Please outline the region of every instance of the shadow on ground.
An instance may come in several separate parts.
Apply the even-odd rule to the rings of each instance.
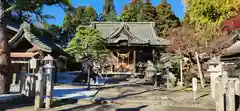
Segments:
[[[119,108],[115,110],[117,111],[139,111],[143,108],[147,107],[147,105],[142,105],[144,106],[140,106],[136,108]]]
[[[20,99],[12,101],[11,101],[7,103],[0,104],[0,111],[10,110],[12,109],[16,109],[20,108],[29,107],[29,108],[35,110],[33,109],[34,107],[34,98],[29,98],[25,97]],[[53,101],[52,108],[58,107],[60,106],[72,104],[76,104],[77,103],[77,99],[63,99],[61,100]],[[44,104],[42,104],[42,107],[38,110],[44,110]]]
[[[16,100],[16,99],[12,101],[10,101],[6,103],[1,103],[0,106],[0,111],[4,111],[10,109],[14,109],[24,107],[33,106],[34,101],[33,100],[35,99],[32,98],[22,97],[20,98]]]

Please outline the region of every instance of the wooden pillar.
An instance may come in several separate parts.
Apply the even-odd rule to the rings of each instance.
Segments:
[[[133,53],[133,73],[136,73],[136,50],[134,50]]]
[[[180,86],[183,87],[183,64],[181,52],[180,54]]]
[[[203,88],[205,87],[204,78],[202,72],[201,65],[199,61],[199,57],[197,52],[195,52],[195,56],[197,60],[197,62],[198,70],[201,82],[202,89]]]

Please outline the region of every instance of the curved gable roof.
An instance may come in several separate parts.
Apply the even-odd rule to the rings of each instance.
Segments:
[[[156,34],[154,29],[155,25],[153,22],[92,22],[92,27],[100,31],[101,32],[103,37],[107,39],[111,43],[115,43],[118,41],[116,40],[111,40],[112,38],[117,39],[123,39],[125,35],[126,36],[128,36],[124,38],[128,38],[132,44],[143,44],[156,45],[160,46],[161,45],[168,45],[168,44],[167,40],[163,39],[164,38],[160,39],[159,38]],[[122,33],[124,34],[121,34]]]
[[[9,42],[9,45],[15,45],[22,41],[22,39],[26,39],[28,42],[34,46],[38,47],[41,50],[48,53],[56,52],[60,54],[61,55],[69,57],[67,56],[69,56],[60,46],[55,43],[47,36],[43,36],[39,37],[36,35],[35,35],[34,31],[31,30],[32,28],[32,25],[27,23],[22,23],[19,29],[17,30],[19,30],[15,36],[11,38],[8,42]],[[38,32],[40,30],[42,30],[36,27],[33,26],[35,28],[37,28]]]

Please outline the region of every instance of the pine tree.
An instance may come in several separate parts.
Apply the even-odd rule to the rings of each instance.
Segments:
[[[127,5],[125,5],[120,17],[120,21],[124,21],[124,22],[129,20],[130,19],[129,14],[129,6]]]
[[[150,22],[155,21],[155,19],[157,15],[155,7],[152,6],[151,0],[146,0],[145,4],[144,5],[143,9],[141,9],[140,14],[139,14],[141,18],[140,19],[139,21]]]
[[[71,20],[72,25],[74,28],[74,29],[78,28],[76,27],[80,25],[85,25],[89,22],[86,20],[85,8],[87,7],[83,6],[79,6],[78,8],[74,9],[73,13],[72,14],[72,22]]]
[[[136,18],[137,16],[137,20],[138,22],[142,21],[143,17],[143,14],[140,14],[144,12],[143,11],[144,4],[143,0],[136,0],[134,4],[135,8],[136,6],[135,12],[137,13]]]
[[[71,24],[72,18],[72,17],[70,12],[66,12],[66,14],[64,18],[63,25],[64,26],[62,26],[64,30],[69,30],[72,26],[72,22]]]
[[[91,21],[96,21],[97,19],[97,13],[92,6],[88,6],[87,8],[86,6],[85,13],[87,15],[85,15],[87,22],[86,20],[86,25],[90,24]]]
[[[141,21],[142,16],[141,15],[143,14],[141,14],[143,6],[143,4],[142,0],[132,0],[132,2],[125,6],[125,7],[120,17],[120,20],[123,21],[130,22],[134,22]],[[129,8],[126,8],[127,7]]]
[[[136,7],[132,4],[134,3],[129,3],[131,4],[125,5],[125,7],[120,17],[120,20],[126,22],[137,22],[137,18]]]
[[[101,15],[100,20],[107,21],[117,21],[117,15],[114,3],[114,0],[105,0],[104,3],[103,11]]]
[[[169,5],[167,1],[168,0],[161,0],[161,4],[164,5]]]
[[[178,16],[177,18],[176,15],[172,12],[171,7],[171,5],[167,3],[167,0],[162,0],[161,4],[159,4],[156,8],[157,13],[156,22],[156,29],[158,36],[165,36],[165,34],[168,28],[178,26],[180,23]]]

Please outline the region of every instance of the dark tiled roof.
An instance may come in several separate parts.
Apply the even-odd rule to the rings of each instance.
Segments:
[[[154,28],[155,27],[153,22],[92,22],[92,26],[101,32],[103,37],[107,39],[109,43],[116,43],[121,40],[127,40],[132,44],[143,44],[156,45],[160,46],[161,45],[169,45],[170,42],[169,41],[159,37],[156,34]]]
[[[240,54],[240,34],[239,33],[234,35],[233,34],[232,40],[233,44],[229,47],[225,49],[221,55],[221,57],[225,58],[223,57],[228,57],[232,56],[230,57]]]
[[[23,37],[27,39],[27,41],[33,45],[38,47],[41,50],[48,53],[56,52],[60,54],[60,55],[69,56],[62,48],[51,40],[49,36],[46,36],[49,34],[42,34],[44,35],[40,37],[35,34],[33,30],[32,32],[32,28],[36,28],[38,32],[39,31],[43,30],[41,29],[40,29],[32,25],[25,22],[26,23],[22,23],[19,29],[19,30],[15,36],[9,40],[9,43],[10,45],[15,43],[16,42],[23,39],[20,39]]]

